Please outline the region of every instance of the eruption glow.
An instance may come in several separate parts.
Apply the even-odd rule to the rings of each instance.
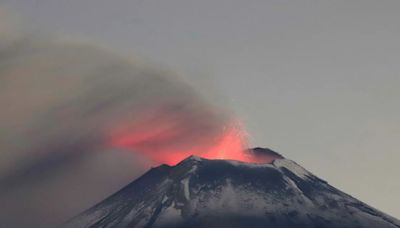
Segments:
[[[137,125],[133,128],[129,127],[124,130],[116,132],[113,136],[111,141],[113,146],[130,149],[147,157],[157,162],[172,165],[176,164],[190,155],[194,155],[209,159],[221,159],[236,160],[256,163],[265,162],[264,160],[253,156],[247,152],[247,134],[237,121],[233,121],[224,128],[221,132],[215,133],[211,132],[212,136],[206,135],[201,138],[194,138],[188,142],[181,142],[178,137],[186,132],[180,132],[179,123],[174,120],[163,119],[163,121],[147,122],[145,124]]]

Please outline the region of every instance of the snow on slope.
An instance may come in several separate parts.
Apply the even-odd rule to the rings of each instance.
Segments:
[[[271,164],[252,164],[235,161],[217,160],[208,160],[193,156],[172,167],[164,165],[153,169],[112,196],[68,222],[66,227],[193,227],[295,227],[345,227],[368,227],[391,228],[400,227],[399,221],[376,210],[329,185],[294,162],[287,159],[277,159]]]

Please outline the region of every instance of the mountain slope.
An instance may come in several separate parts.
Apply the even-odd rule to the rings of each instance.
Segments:
[[[350,228],[361,227],[400,228],[400,222],[336,189],[292,161],[284,158],[275,160],[270,164],[255,164],[224,160],[209,160],[191,156],[175,166],[162,165],[149,171],[141,177],[107,199],[68,222],[65,227],[86,227],[271,227],[278,228],[282,227]]]

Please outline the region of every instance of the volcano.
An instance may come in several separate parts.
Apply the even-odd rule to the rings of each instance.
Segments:
[[[121,228],[136,227],[263,227],[286,228],[359,228],[363,227],[384,228],[400,228],[400,221],[377,210],[341,191],[306,170],[296,163],[268,149],[257,148],[250,151],[259,156],[273,155],[274,159],[269,163],[259,164],[242,162],[230,160],[213,160],[192,156],[187,158],[174,166],[164,165],[153,168],[139,178],[108,198],[67,222],[64,226],[74,228],[89,227],[93,228],[100,227],[104,228],[115,227]]]

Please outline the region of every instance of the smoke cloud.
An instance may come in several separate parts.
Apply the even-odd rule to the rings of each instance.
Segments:
[[[99,183],[112,175],[118,174],[116,187],[141,172],[151,163],[145,161],[167,162],[170,154],[182,156],[207,150],[222,137],[232,119],[229,113],[206,102],[193,87],[183,80],[170,72],[123,57],[92,44],[64,41],[60,39],[23,34],[5,18],[0,18],[0,154],[0,198],[3,202],[0,214],[5,225],[9,227],[22,227],[31,226],[50,227],[83,209],[117,187],[94,192],[87,184],[96,180],[96,175]],[[81,204],[74,202],[81,199],[77,195],[85,195],[92,200]],[[136,152],[140,155],[126,155],[126,150]],[[102,187],[110,182],[96,185]],[[114,160],[109,156],[120,156]],[[126,167],[122,171],[117,166]],[[99,176],[106,176],[102,180]],[[75,187],[82,187],[79,191]]]

